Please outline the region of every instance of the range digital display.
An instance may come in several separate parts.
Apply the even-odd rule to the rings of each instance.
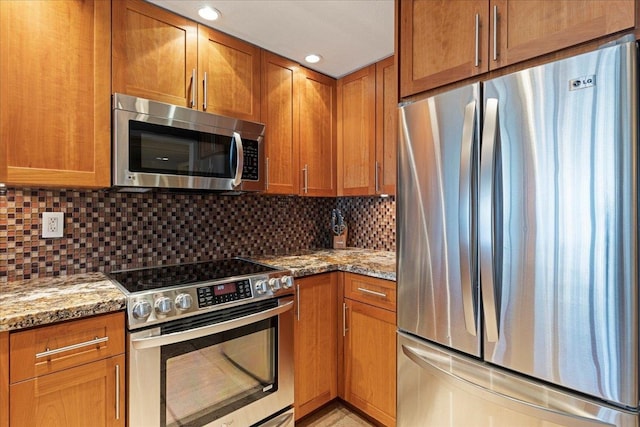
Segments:
[[[237,287],[236,283],[224,283],[226,284],[222,284],[213,286],[214,295],[218,296],[232,293],[236,293],[237,289]]]

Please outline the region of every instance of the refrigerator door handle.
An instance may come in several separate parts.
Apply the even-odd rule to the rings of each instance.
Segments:
[[[467,104],[465,110],[462,134],[460,164],[459,203],[459,236],[460,258],[461,290],[465,324],[467,330],[473,337],[477,335],[476,317],[473,300],[472,259],[472,215],[471,198],[473,159],[474,134],[476,113],[476,100]]]
[[[495,211],[494,183],[495,173],[495,157],[498,133],[498,100],[494,98],[488,98],[486,104],[484,126],[482,136],[482,144],[480,170],[479,234],[480,268],[483,308],[484,312],[487,337],[489,342],[497,342],[499,334],[495,290],[494,263],[495,258],[494,253],[494,244],[495,232],[494,225]]]
[[[527,408],[535,417],[535,413],[543,412],[557,416],[565,420],[570,419],[576,423],[570,425],[587,425],[600,426],[606,424],[596,418],[589,418],[576,413],[567,412],[558,408],[543,406],[539,404],[525,400],[514,395],[510,395],[484,386],[480,384],[481,380],[475,380],[472,374],[478,370],[468,368],[460,370],[470,376],[468,379],[449,370],[448,358],[439,361],[436,355],[431,356],[429,352],[419,350],[402,343],[402,350],[405,356],[418,365],[420,368],[428,370],[433,374],[443,378],[456,380],[472,388],[496,397],[502,401],[506,400],[522,407]],[[569,405],[567,409],[575,409],[577,413],[581,408],[574,408]],[[444,362],[444,368],[438,365]],[[436,359],[431,360],[431,357],[436,357]],[[501,381],[499,385],[505,385]]]

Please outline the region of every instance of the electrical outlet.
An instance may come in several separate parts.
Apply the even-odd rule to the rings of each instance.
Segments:
[[[44,212],[42,215],[42,238],[56,238],[63,237],[64,231],[63,232],[64,224],[64,212]]]

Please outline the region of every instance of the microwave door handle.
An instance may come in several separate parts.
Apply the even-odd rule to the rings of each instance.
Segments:
[[[237,154],[237,158],[236,173],[233,182],[233,186],[236,187],[240,185],[242,181],[242,175],[244,164],[244,157],[242,141],[239,132],[233,132],[233,135],[235,142]]]
[[[264,320],[286,312],[293,308],[294,303],[292,298],[288,299],[282,298],[287,302],[280,301],[277,307],[266,310],[253,314],[222,322],[187,330],[163,335],[132,339],[131,344],[134,349],[138,350],[159,347],[224,332]]]

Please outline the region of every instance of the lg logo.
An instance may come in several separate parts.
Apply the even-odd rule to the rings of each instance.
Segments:
[[[574,90],[583,89],[595,86],[595,75],[591,75],[569,80],[569,86],[570,90]]]

